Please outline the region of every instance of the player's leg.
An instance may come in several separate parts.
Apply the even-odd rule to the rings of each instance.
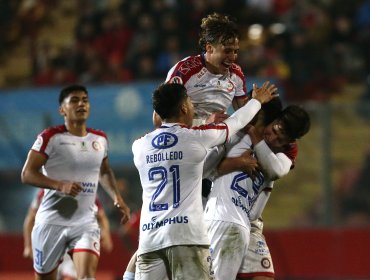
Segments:
[[[212,267],[212,262],[208,246],[190,245],[183,245],[179,246],[174,246],[164,249],[165,255],[168,262],[169,268],[171,275],[170,279],[177,280],[182,279],[193,280],[197,280],[201,279],[206,280],[213,280],[214,278]]]
[[[136,264],[137,256],[137,252],[135,252],[131,258],[126,268],[125,272],[123,276],[123,280],[134,280],[135,278]]]
[[[246,259],[242,266],[242,272],[238,274],[238,280],[274,280],[274,269],[272,259],[265,238],[262,233],[261,229],[252,228],[248,250]]]
[[[89,252],[75,252],[73,255],[73,261],[76,267],[77,275],[78,275],[78,279],[95,279],[96,275],[96,272],[99,259],[96,254]]]
[[[78,279],[95,279],[96,275],[96,272],[100,255],[100,231],[99,227],[96,222],[92,224],[88,224],[71,227],[69,230],[68,235],[70,241],[69,246],[69,253],[72,254],[72,258],[76,269]]]
[[[208,223],[208,234],[211,243],[210,250],[212,259],[212,263],[216,279],[235,279],[238,273],[242,263],[248,249],[249,235],[249,229],[237,224],[223,221],[213,220]]]
[[[168,268],[165,263],[164,255],[161,249],[157,251],[151,252],[143,254],[137,256],[136,266],[135,279],[138,280],[162,280],[167,279],[168,272]]]
[[[31,237],[32,238],[33,256],[33,264],[35,272],[35,280],[57,280],[57,269],[60,263],[66,249],[65,247],[66,241],[65,231],[64,227],[55,225],[39,224],[34,226]]]
[[[77,275],[75,267],[73,262],[69,254],[65,254],[63,260],[63,262],[59,265],[58,272],[58,279],[63,280],[77,280]]]

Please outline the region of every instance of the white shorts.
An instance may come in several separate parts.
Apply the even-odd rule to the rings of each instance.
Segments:
[[[211,250],[212,264],[215,275],[215,279],[219,280],[230,279],[235,279],[238,274],[245,265],[245,262],[248,249],[249,235],[249,229],[238,224],[229,222],[213,220],[208,222],[208,235],[211,241],[210,252]]]
[[[137,280],[162,280],[167,279],[178,280],[182,279],[193,280],[214,280],[213,276],[211,259],[208,247],[193,245],[189,246],[185,245],[173,246],[156,251],[139,255],[137,258],[135,278]]]
[[[97,223],[92,224],[84,224],[72,227],[47,224],[39,224],[35,225],[32,231],[33,259],[35,271],[39,274],[48,274],[57,268],[65,253],[73,254],[75,252],[90,252],[100,257],[100,230]]]
[[[261,229],[253,228],[250,235],[250,240],[245,265],[238,275],[238,276],[243,277],[263,276],[270,277],[274,278],[275,274],[274,273],[274,269],[271,255],[264,236]]]

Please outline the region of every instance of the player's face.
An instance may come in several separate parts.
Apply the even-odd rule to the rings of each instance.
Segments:
[[[282,125],[279,121],[273,121],[272,123],[267,126],[264,130],[264,139],[268,146],[273,149],[278,149],[290,143],[290,139],[288,138]]]
[[[236,39],[225,44],[207,45],[206,59],[211,72],[217,74],[226,74],[229,68],[236,60],[238,55],[239,49],[239,41],[236,37]]]
[[[77,91],[70,93],[64,100],[60,107],[60,113],[65,116],[68,120],[73,121],[79,121],[83,122],[86,121],[89,116],[90,112],[90,103],[88,97],[88,96],[85,92],[81,91]]]

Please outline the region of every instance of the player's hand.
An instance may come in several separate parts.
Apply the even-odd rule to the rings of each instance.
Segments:
[[[270,84],[270,83],[271,82],[267,81],[261,86],[263,87],[258,88],[256,84],[253,84],[253,86],[252,97],[258,100],[262,104],[269,102],[272,99],[278,96],[277,92],[277,88],[274,84]]]
[[[241,167],[241,171],[242,171],[247,174],[254,180],[259,171],[259,165],[257,160],[254,156],[253,158],[253,152],[249,149],[243,153],[240,157],[240,159],[242,163]]]
[[[32,252],[32,248],[28,246],[24,248],[23,253],[23,257],[26,258],[31,259],[32,261],[33,257]]]
[[[224,112],[226,111],[220,111],[222,112],[218,112],[214,113],[207,118],[206,122],[207,124],[212,123],[219,123],[223,121],[229,117],[229,115]]]
[[[74,197],[78,195],[82,190],[82,188],[80,184],[73,182],[69,182],[61,181],[59,185],[58,186],[58,191],[59,191],[65,194],[70,195]]]
[[[114,202],[115,207],[119,209],[121,212],[122,213],[121,224],[125,224],[130,218],[130,210],[129,208],[120,196],[116,198]]]

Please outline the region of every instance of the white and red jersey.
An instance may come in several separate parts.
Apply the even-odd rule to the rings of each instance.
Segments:
[[[31,149],[40,153],[48,159],[42,169],[43,174],[56,180],[70,181],[79,183],[83,189],[76,197],[73,197],[52,189],[45,189],[43,198],[37,214],[35,223],[44,223],[70,226],[96,222],[96,207],[95,203],[98,185],[100,170],[103,159],[107,157],[108,149],[108,144],[106,134],[98,130],[88,128],[86,136],[81,137],[70,134],[64,125],[46,129],[40,134]]]
[[[261,103],[252,98],[248,103],[219,125],[213,124],[190,128],[175,124],[166,123],[154,131],[147,134],[134,142],[132,146],[135,166],[139,172],[141,184],[143,189],[143,205],[141,210],[140,231],[138,254],[142,254],[177,245],[209,245],[206,228],[203,222],[203,210],[201,194],[201,185],[204,161],[208,150],[229,140],[229,134],[233,135],[250,121],[259,111]]]
[[[250,217],[252,209],[262,214],[263,209],[267,202],[268,196],[259,202],[257,200],[262,191],[267,188],[272,188],[274,182],[267,178],[260,172],[258,176],[254,179],[250,178],[248,174],[240,171],[235,171],[219,177],[214,180],[214,184],[205,209],[205,220],[217,220],[235,223],[250,229]],[[253,147],[249,136],[245,135],[239,142],[228,148],[227,157],[237,157],[247,150]],[[288,160],[283,163],[285,172],[289,172],[289,169],[294,161],[297,154],[297,145],[294,143],[285,147],[283,153]],[[266,150],[266,155],[259,154],[266,157],[274,153],[270,150]],[[257,210],[252,207],[261,207]],[[278,159],[280,155],[274,158]],[[262,144],[262,141],[257,144]]]
[[[194,125],[204,124],[206,119],[213,113],[224,111],[226,112],[231,105],[234,98],[246,98],[246,84],[244,75],[240,66],[234,63],[231,66],[227,74],[212,74],[206,67],[204,55],[198,55],[196,56],[189,56],[179,62],[171,68],[167,75],[166,82],[177,83],[181,83],[186,87],[188,96],[190,97],[193,104],[195,113],[194,118]]]

